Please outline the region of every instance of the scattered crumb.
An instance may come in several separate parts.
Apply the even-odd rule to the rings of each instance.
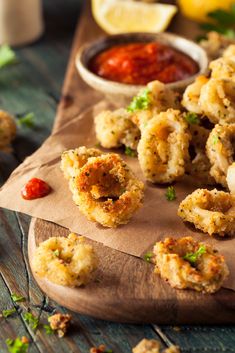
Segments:
[[[180,353],[180,348],[177,346],[173,345],[163,351],[163,353]]]
[[[161,353],[159,352],[166,353],[180,353],[180,350],[178,346],[173,345],[166,349],[161,351],[161,346],[159,342],[153,339],[149,340],[150,339],[144,339],[140,341],[137,346],[132,349],[132,352],[135,353]],[[93,353],[98,353],[96,352],[90,352]]]
[[[112,353],[114,352],[110,349],[107,349],[105,345],[103,344],[99,345],[98,347],[94,347],[90,348],[90,353]]]
[[[173,326],[173,330],[177,332],[180,332],[181,330],[182,329],[178,326]]]
[[[65,314],[57,313],[48,318],[48,321],[50,324],[51,329],[57,332],[57,333],[60,338],[64,336],[66,333],[72,317],[70,314]]]
[[[29,343],[29,339],[25,336],[22,336],[21,341],[21,342],[25,344]]]

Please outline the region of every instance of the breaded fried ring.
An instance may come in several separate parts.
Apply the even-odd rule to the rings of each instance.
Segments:
[[[203,113],[205,114],[212,123],[221,123],[219,124],[228,123],[235,123],[235,82],[231,81],[231,80],[211,78],[202,88],[199,100],[199,104]]]
[[[235,195],[232,195],[223,191],[218,191],[216,188],[210,191],[206,189],[197,189],[191,194],[186,197],[180,204],[178,210],[178,215],[185,221],[193,223],[195,227],[210,235],[215,234],[222,236],[229,235],[233,235],[235,232]]]
[[[231,81],[235,82],[235,61],[233,60],[229,57],[225,58],[224,57],[220,58],[211,62],[209,66],[209,67],[211,70],[211,77],[217,79],[224,79],[233,80]]]
[[[91,245],[84,243],[84,237],[79,237],[72,232],[67,238],[63,237],[52,237],[41,243],[36,250],[33,259],[32,266],[36,274],[40,277],[44,277],[54,283],[61,285],[74,287],[84,285],[90,281],[92,272],[96,269],[98,261],[93,249]]]
[[[214,31],[211,31],[207,33],[207,39],[200,42],[200,44],[206,51],[210,59],[215,59],[222,55],[224,51],[230,44],[234,44],[234,39],[229,38],[219,33]]]
[[[138,147],[138,157],[140,165],[146,179],[154,183],[168,183],[177,179],[183,175],[185,171],[185,163],[188,159],[188,149],[190,136],[187,130],[187,124],[180,111],[171,109],[170,109],[165,112],[162,112],[151,120],[143,131]]]
[[[15,138],[16,132],[16,123],[13,117],[8,113],[4,111],[0,110],[0,150],[2,150],[6,152],[10,152],[11,150],[10,145],[11,141]]]
[[[199,182],[202,184],[211,185],[215,184],[215,180],[210,174],[210,166],[211,168],[210,162],[206,154],[205,149],[206,144],[210,131],[202,126],[194,124],[190,124],[189,128],[192,138],[190,141],[189,152],[190,150],[190,161],[186,165],[186,173],[192,176]]]
[[[137,179],[129,168],[119,155],[115,154],[108,154],[98,157],[90,158],[86,164],[80,169],[79,173],[75,178],[70,180],[70,188],[73,194],[73,201],[79,206],[79,210],[91,221],[95,221],[106,227],[115,227],[121,224],[126,224],[132,216],[135,211],[142,205],[144,186],[142,182]]]
[[[234,163],[229,166],[227,171],[227,175],[226,179],[229,191],[233,194],[235,194],[235,163]]]
[[[187,109],[188,111],[193,112],[198,114],[202,114],[202,112],[201,108],[198,103],[199,103],[199,99],[202,87],[207,83],[209,79],[202,75],[196,78],[194,82],[187,87],[183,95],[183,98],[181,103],[183,107]]]
[[[210,134],[206,146],[206,152],[211,164],[211,168],[210,173],[215,179],[217,183],[219,183],[224,186],[227,187],[226,177],[228,168],[234,161],[234,156],[235,128],[235,124],[227,125],[220,126],[222,125],[216,125]]]
[[[223,256],[218,253],[213,247],[207,244],[197,242],[191,237],[184,237],[179,239],[167,238],[163,241],[157,242],[154,248],[155,260],[156,265],[155,272],[157,273],[170,284],[173,288],[184,289],[192,289],[204,293],[214,293],[220,289],[225,279],[228,277],[229,271]],[[186,254],[195,254],[201,246],[204,250],[203,253],[196,257],[196,261],[192,263],[184,258]]]
[[[137,126],[132,122],[130,118],[130,114],[124,109],[120,109],[113,111],[104,111],[97,115],[94,120],[95,125],[96,137],[100,143],[102,147],[107,148],[115,148],[124,145],[133,149],[137,150],[137,145],[139,141],[140,136],[140,132]]]
[[[89,158],[92,157],[96,157],[101,155],[103,153],[99,150],[94,148],[85,148],[87,147],[83,146],[80,147],[73,150],[64,151],[61,157],[61,169],[63,172],[66,179],[69,179],[73,177],[77,174],[79,169],[85,165]]]

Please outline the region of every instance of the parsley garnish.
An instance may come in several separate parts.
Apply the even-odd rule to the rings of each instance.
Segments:
[[[23,319],[31,326],[33,330],[36,330],[39,324],[39,319],[33,315],[33,314],[29,312],[25,312],[24,314],[23,312]]]
[[[35,114],[32,112],[26,114],[25,115],[19,116],[18,117],[18,123],[21,127],[24,126],[30,128],[34,127],[35,125]]]
[[[201,245],[196,252],[192,253],[186,253],[183,257],[183,259],[191,263],[191,264],[195,264],[195,263],[200,255],[204,255],[202,254],[206,253],[206,247],[203,245]]]
[[[136,96],[135,96],[130,104],[127,108],[127,111],[130,112],[134,112],[137,110],[145,110],[149,108],[151,103],[150,97],[149,93],[150,93],[149,89],[144,89]]]
[[[9,339],[8,338],[5,342],[7,346],[8,350],[9,353],[27,353],[28,351],[29,343],[27,342],[22,342],[22,341],[18,336],[15,340]]]
[[[14,307],[13,309],[3,310],[2,312],[2,316],[5,318],[7,318],[12,315],[16,312],[16,310]]]
[[[166,194],[165,193],[166,198],[168,201],[172,201],[176,199],[176,194],[175,190],[173,186],[169,186],[167,189]]]
[[[49,335],[54,334],[55,330],[52,329],[50,325],[45,325],[47,324],[43,325],[43,327],[45,330],[47,335]]]
[[[16,56],[13,50],[7,45],[2,45],[0,48],[0,69],[9,65],[13,64],[17,61]]]
[[[214,145],[218,143],[219,139],[218,135],[213,135],[212,138],[212,142]]]
[[[136,157],[136,155],[137,155],[135,150],[131,149],[131,148],[126,146],[125,149],[125,154],[128,156],[132,157]]]
[[[184,116],[186,121],[190,124],[197,125],[200,123],[200,120],[197,114],[192,112],[187,112]]]
[[[22,302],[25,301],[25,297],[18,295],[14,293],[11,295],[12,300],[16,303],[18,302]]]
[[[55,257],[59,257],[60,253],[60,252],[57,248],[54,252],[53,250],[53,254]]]
[[[143,256],[145,257],[143,257],[146,262],[151,262],[151,260],[154,255],[152,252],[148,252]]]

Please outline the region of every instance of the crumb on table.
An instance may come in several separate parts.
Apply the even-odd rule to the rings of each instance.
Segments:
[[[50,324],[51,329],[57,331],[58,335],[60,338],[64,336],[66,334],[68,327],[70,324],[71,318],[72,318],[70,314],[65,314],[57,313],[48,318],[48,321]]]

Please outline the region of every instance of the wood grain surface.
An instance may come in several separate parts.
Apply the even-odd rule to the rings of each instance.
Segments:
[[[214,324],[235,322],[235,295],[233,291],[223,289],[213,295],[204,295],[189,291],[174,290],[164,282],[154,275],[152,265],[148,264],[141,260],[103,246],[102,244],[91,241],[100,259],[100,266],[98,274],[98,280],[83,288],[77,289],[71,289],[55,285],[45,280],[40,280],[35,276],[37,282],[42,290],[50,297],[60,304],[77,312],[108,320],[124,322],[148,322],[161,324],[178,323],[176,324],[209,323]],[[68,67],[62,98],[60,102],[54,127],[54,131],[68,120],[73,118],[83,111],[86,107],[95,104],[102,96],[88,87],[79,77],[75,69],[74,58],[79,47],[84,43],[103,34],[92,19],[89,6],[86,6],[82,17],[75,35],[74,43]],[[29,259],[32,259],[36,246],[42,241],[52,236],[59,235],[66,236],[69,231],[52,223],[37,219],[32,222],[29,234]],[[177,32],[181,32],[184,25],[180,17],[175,22],[173,27]],[[185,26],[194,38],[196,31],[195,26],[186,21]]]

